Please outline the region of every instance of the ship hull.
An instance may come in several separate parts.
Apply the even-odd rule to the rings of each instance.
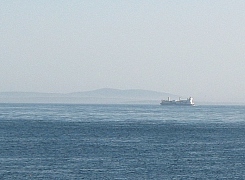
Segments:
[[[160,105],[167,106],[194,106],[194,104],[182,104],[168,103],[160,103]]]

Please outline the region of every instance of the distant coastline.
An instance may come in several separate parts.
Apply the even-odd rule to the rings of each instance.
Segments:
[[[168,93],[155,91],[146,90],[138,89],[129,89],[125,90],[108,88],[104,88],[95,90],[79,92],[67,93],[51,93],[29,92],[0,92],[0,103],[48,103],[71,104],[154,104],[159,105],[162,99],[167,99],[169,96],[173,99],[177,99],[181,96]],[[197,102],[195,98],[195,101],[196,106],[201,105],[245,105],[245,102],[220,102],[198,101]]]
[[[158,104],[161,99],[169,96],[177,98],[179,96],[168,93],[154,91],[138,89],[130,89],[124,90],[108,88],[99,89],[90,91],[77,92],[69,93],[50,93],[28,92],[0,92],[0,103],[57,103],[92,104],[147,104]]]

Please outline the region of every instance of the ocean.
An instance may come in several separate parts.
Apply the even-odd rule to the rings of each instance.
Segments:
[[[126,179],[130,180],[143,179],[245,179],[245,106],[196,106],[192,107],[149,105],[100,105],[36,104],[0,104],[0,179],[110,179]]]

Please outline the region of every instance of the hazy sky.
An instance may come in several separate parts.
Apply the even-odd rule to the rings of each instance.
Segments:
[[[199,100],[209,101],[212,97],[215,101],[236,101],[245,102],[245,0],[239,0],[132,0],[51,0],[0,0],[0,92],[11,91],[59,92],[63,93],[90,90],[101,88],[140,89],[152,90],[171,93],[186,96],[192,96]]]

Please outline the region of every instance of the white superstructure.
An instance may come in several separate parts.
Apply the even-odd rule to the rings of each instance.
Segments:
[[[188,99],[182,100],[180,97],[179,100],[170,100],[170,97],[168,97],[168,100],[162,100],[160,104],[163,105],[186,105],[193,106],[194,104],[193,99],[192,97],[186,98]]]

